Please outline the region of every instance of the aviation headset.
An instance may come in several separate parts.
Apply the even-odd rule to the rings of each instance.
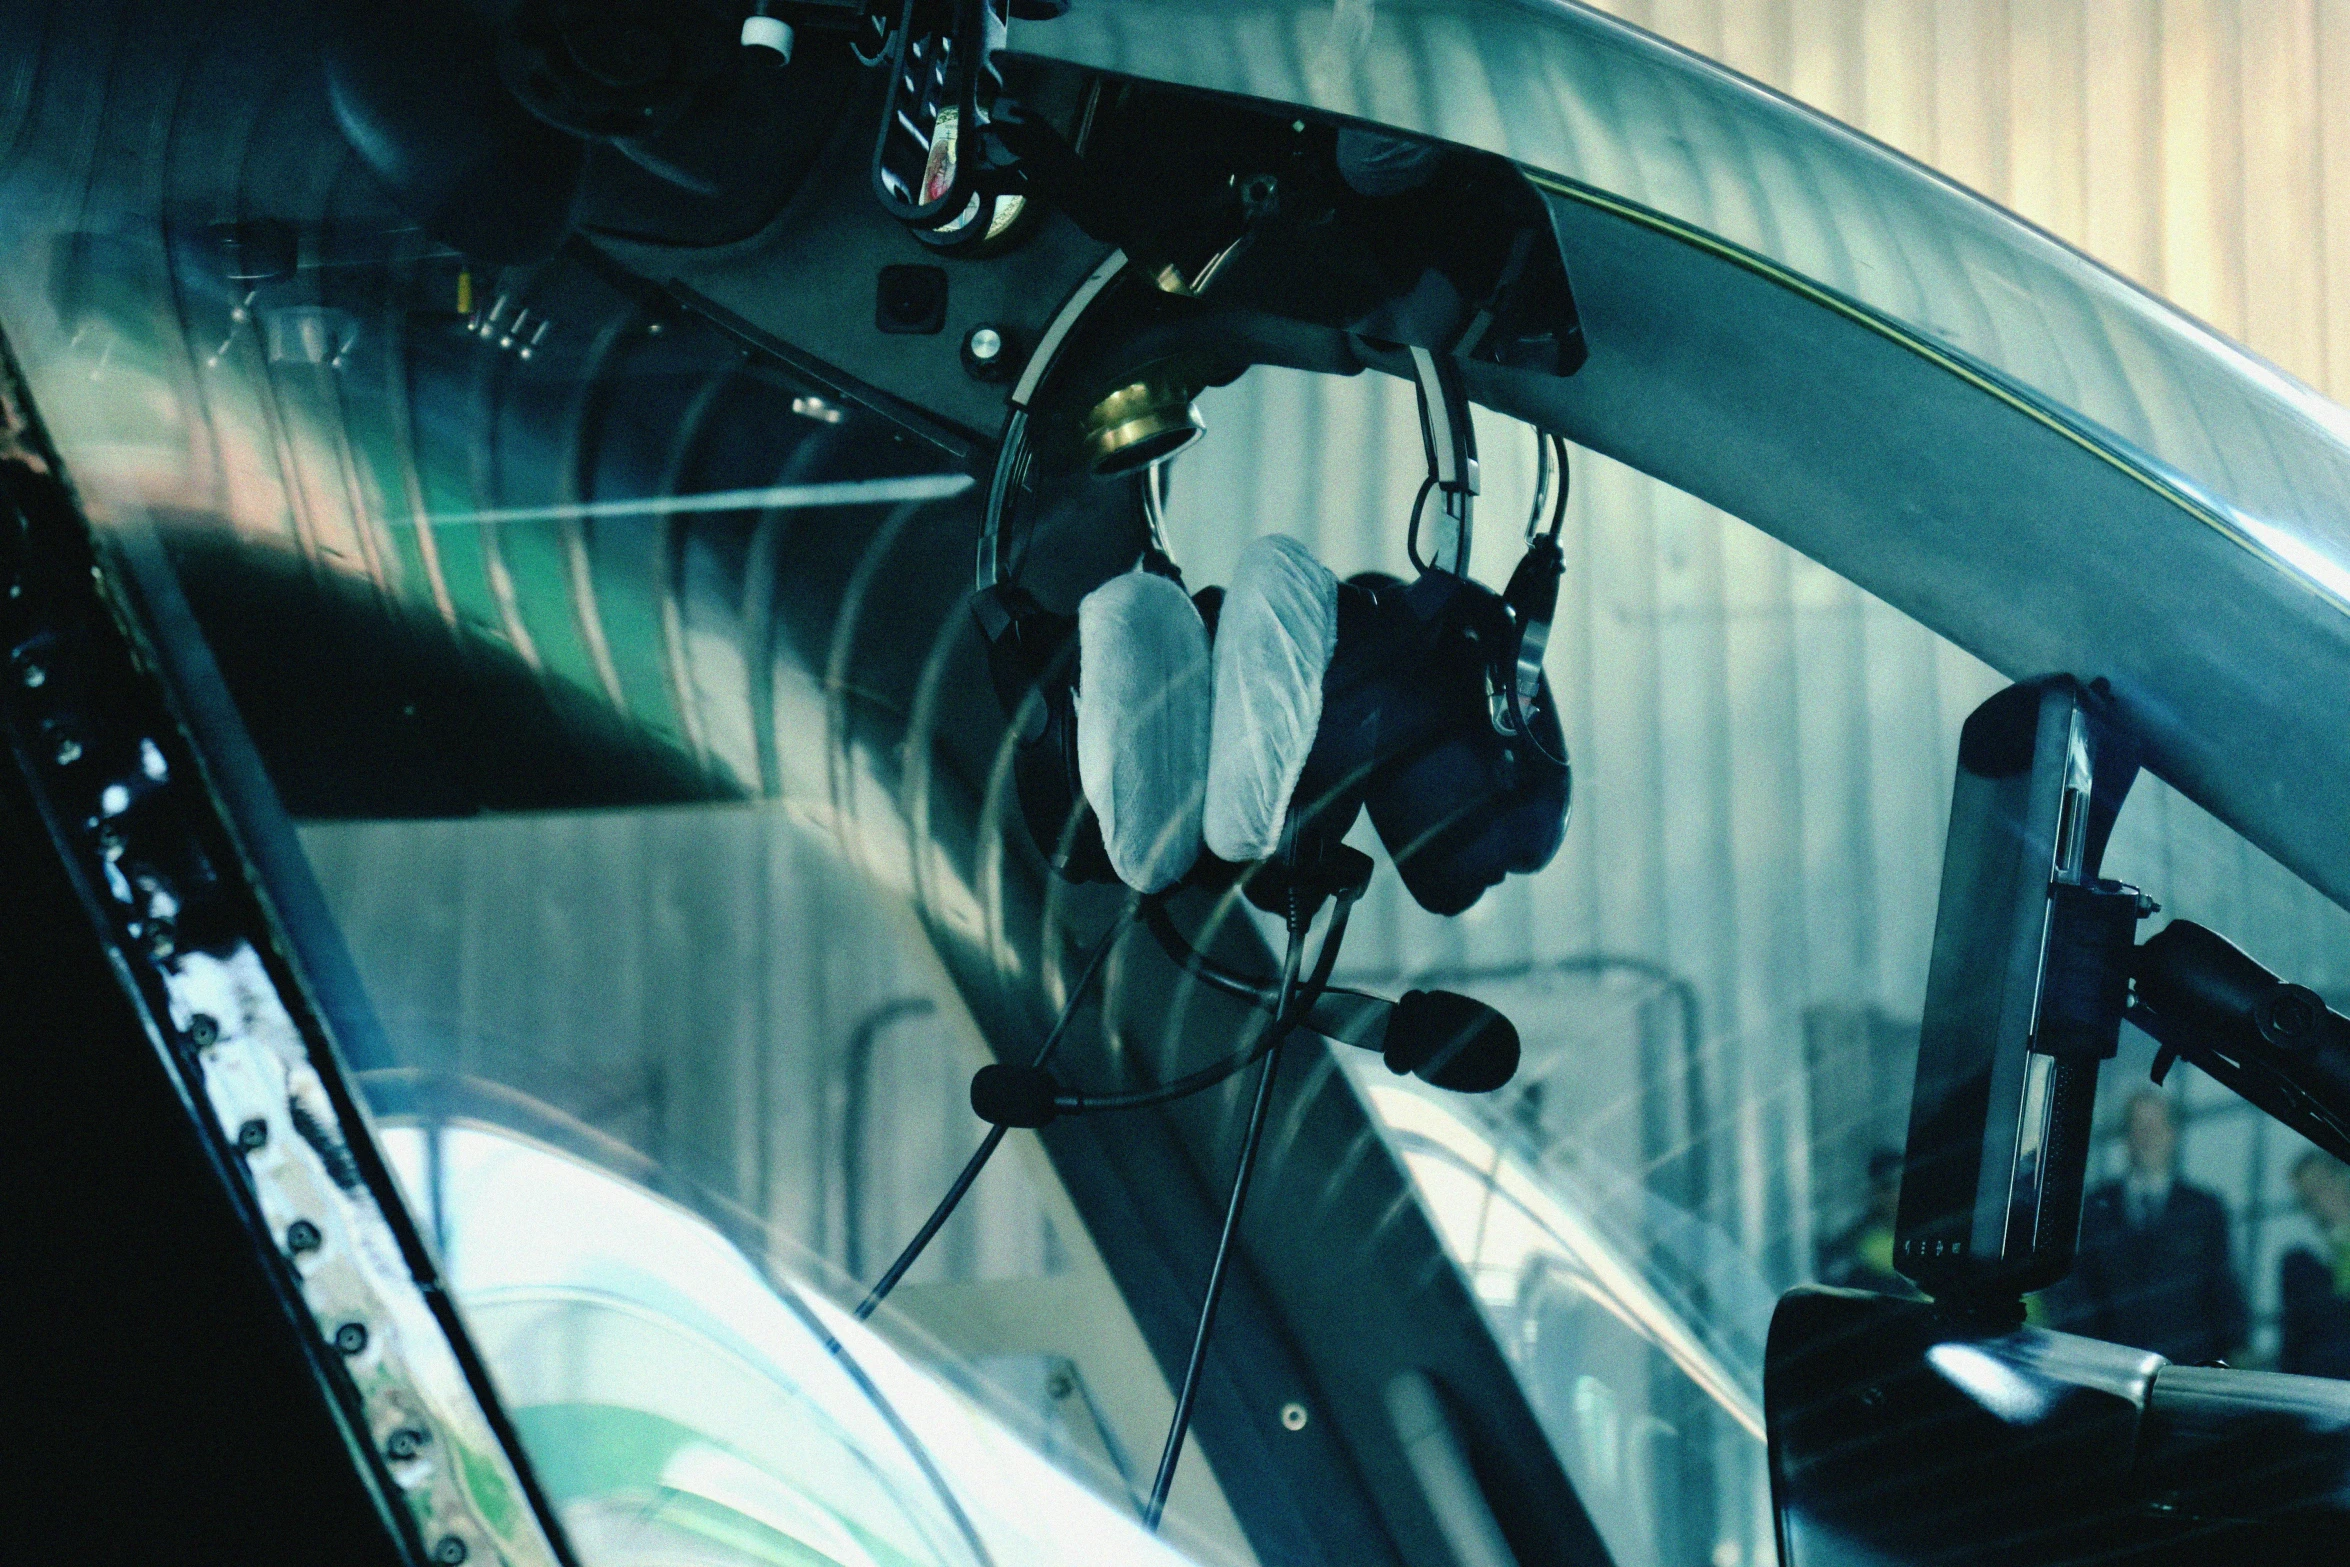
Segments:
[[[1565,503],[1564,442],[1540,434],[1538,490],[1525,554],[1502,595],[1467,576],[1477,466],[1465,387],[1453,356],[1411,348],[1429,475],[1414,504],[1408,540],[1416,581],[1369,574],[1341,583],[1293,539],[1273,533],[1246,547],[1230,590],[1188,595],[1161,538],[1156,469],[1140,475],[1151,543],[1138,564],[1088,593],[1074,617],[1048,611],[1018,582],[1019,558],[1007,559],[1007,520],[1031,465],[1030,412],[1072,333],[1127,265],[1116,251],[1079,285],[1047,328],[1016,386],[986,498],[973,603],[997,694],[1015,723],[1014,786],[1031,833],[1058,873],[1075,881],[1118,879],[1146,895],[1186,882],[1225,887],[1254,863],[1247,894],[1264,907],[1332,852],[1365,808],[1408,889],[1432,913],[1457,914],[1508,873],[1538,871],[1557,852],[1569,807],[1572,772],[1541,663],[1564,564],[1556,541]],[[1431,494],[1454,523],[1447,561],[1424,561],[1418,534]]]
[[[1418,564],[1417,519],[1433,489],[1456,523],[1451,570],[1425,564],[1412,585],[1373,575],[1342,584],[1291,538],[1263,536],[1245,549],[1231,590],[1187,595],[1163,547],[1156,474],[1144,469],[1142,500],[1153,538],[1139,565],[1092,590],[1073,617],[1045,610],[1004,565],[1005,519],[1030,465],[1029,411],[1074,328],[1127,263],[1114,252],[1080,285],[1050,324],[1015,388],[984,510],[973,604],[998,696],[1014,722],[1014,783],[1032,836],[1065,878],[1124,881],[1137,893],[1090,957],[1033,1061],[984,1066],[971,1081],[971,1106],[992,1128],[921,1228],[856,1309],[867,1317],[924,1250],[1011,1127],[1042,1127],[1063,1114],[1142,1108],[1201,1093],[1272,1054],[1297,1025],[1379,1051],[1389,1068],[1458,1092],[1490,1092],[1510,1080],[1520,1058],[1518,1032],[1504,1015],[1466,995],[1415,989],[1393,1003],[1328,987],[1349,912],[1371,875],[1370,859],[1340,840],[1366,806],[1413,896],[1436,913],[1457,913],[1505,874],[1546,865],[1564,834],[1570,771],[1540,662],[1561,568],[1556,539],[1564,506],[1564,443],[1546,437],[1533,518],[1551,509],[1503,596],[1465,577],[1476,472],[1465,393],[1450,358],[1414,351],[1431,477],[1415,504],[1411,552]],[[1251,1045],[1165,1084],[1111,1093],[1071,1092],[1048,1069],[1085,991],[1137,914],[1189,974],[1270,1014]],[[1243,890],[1263,907],[1286,904],[1290,942],[1277,984],[1234,971],[1192,946],[1154,894],[1187,883],[1223,890],[1245,875]],[[1258,1086],[1218,1254],[1236,1223],[1272,1077],[1269,1065]],[[1194,1353],[1148,1514],[1155,1519],[1183,1432],[1198,1361]],[[1311,904],[1336,901],[1310,974],[1300,968]],[[1213,1314],[1217,1270],[1202,1308],[1200,1341]]]

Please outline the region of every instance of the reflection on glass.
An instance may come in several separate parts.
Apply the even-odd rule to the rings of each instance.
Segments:
[[[1767,1317],[1770,1294],[1757,1278],[1740,1280],[1720,1317],[1709,1322],[1688,1283],[1674,1281],[1670,1258],[1701,1262],[1686,1243],[1726,1255],[1728,1243],[1651,1196],[1626,1232],[1573,1170],[1490,1113],[1350,1058],[1358,1088],[1405,1165],[1449,1253],[1468,1276],[1554,1445],[1611,1551],[1623,1565],[1743,1560],[1754,1517],[1740,1515],[1738,1490],[1758,1468],[1762,1442],[1760,1310]],[[1726,1502],[1718,1531],[1708,1516]]]
[[[765,1274],[707,1223],[626,1180],[490,1124],[438,1121],[384,1127],[383,1148],[420,1210],[434,1212],[444,1268],[538,1474],[583,1560],[595,1567],[658,1563],[811,1567],[986,1567],[995,1563],[1179,1563],[1187,1559],[1026,1445],[998,1419],[816,1294]]]

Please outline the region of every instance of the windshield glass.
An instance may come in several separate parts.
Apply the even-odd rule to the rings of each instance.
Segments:
[[[385,1118],[382,1146],[413,1202],[437,1220],[430,1234],[544,1486],[575,1546],[589,1562],[827,1563],[837,1567],[963,1567],[991,1561],[1174,1563],[1184,1558],[1006,1431],[1004,1418],[917,1365],[868,1328],[792,1281],[822,1267],[812,1259],[734,1245],[707,1221],[619,1175],[490,1121],[439,1114],[452,1100],[409,1079],[385,1090],[432,1109]]]
[[[10,170],[30,239],[0,266],[0,311],[92,523],[141,579],[212,765],[266,779],[250,831],[306,959],[357,980],[319,993],[405,1191],[584,1567],[680,1562],[929,1567],[1048,1561],[1758,1567],[1776,1560],[1762,1409],[1764,1335],[1781,1292],[1813,1279],[1898,1291],[1890,1234],[1961,724],[2008,677],[1773,535],[1578,445],[1557,540],[1565,564],[1544,667],[1575,776],[1564,845],[1449,918],[1416,903],[1370,825],[1352,832],[1374,869],[1335,960],[1334,982],[1378,999],[1450,989],[1511,1018],[1524,1053],[1508,1084],[1480,1094],[1433,1087],[1336,1036],[1299,1034],[1264,1070],[1263,1156],[1228,1258],[1218,1244],[1259,1076],[1237,1071],[1189,1099],[1016,1129],[873,1315],[858,1310],[982,1145],[973,1077],[1058,1039],[1068,1098],[1146,1089],[1233,1057],[1259,1010],[1145,936],[1122,889],[1055,875],[1016,776],[1031,709],[1003,701],[971,596],[989,442],[861,379],[887,360],[1002,409],[965,336],[866,328],[872,255],[927,257],[906,234],[853,227],[841,311],[872,363],[835,364],[575,243],[526,268],[482,265],[426,235],[332,152],[304,224],[255,215],[184,167],[185,205],[85,212],[70,158]],[[2289,1280],[2341,1255],[2299,1208],[2305,1146],[2184,1066],[2141,1104],[2154,1049],[2134,1033],[2104,1070],[2091,1223],[2122,1222],[2151,1188],[2202,1193],[2201,1313],[2183,1330],[2104,1273],[2035,1299],[2034,1318],[2201,1359],[2299,1365]],[[1136,504],[1193,590],[1232,582],[1250,540],[1287,533],[1341,576],[1412,573],[1408,537],[1428,466],[1410,382],[1259,367],[1197,399],[1205,436]],[[2350,1001],[2350,915],[2149,774],[2124,808],[2105,867],[2341,1006]],[[1534,431],[1480,406],[1473,576],[1499,590],[1521,561],[1541,488]],[[1273,986],[1285,932],[1235,895],[1191,889],[1166,904],[1242,982]],[[1039,530],[1031,580],[1059,611],[1133,559],[1120,534]],[[1162,1529],[1145,1527],[1178,1392],[1199,1371]],[[2096,278],[2048,307],[2153,330]],[[323,104],[244,100],[333,139]],[[775,261],[779,292],[829,285],[805,256]],[[1223,1282],[1214,1335],[1194,1337],[1211,1276]],[[840,187],[867,198],[863,143]],[[2285,397],[2248,371],[2240,400]]]
[[[301,841],[390,1047],[361,1077],[534,1459],[591,1560],[637,1560],[691,1536],[760,1558],[778,1536],[837,1561],[948,1561],[1041,1549],[1016,1534],[1047,1500],[1056,1521],[1098,1518],[1105,1553],[1157,1550],[1131,1526],[1172,1398],[1170,1370],[1079,1207],[1042,1146],[1020,1133],[866,1332],[845,1313],[922,1220],[982,1131],[965,1099],[984,1034],[915,918],[920,845],[876,820],[817,740],[856,671],[775,662],[773,719],[741,704],[740,631],[712,620],[700,641],[670,631],[648,645],[690,677],[668,747],[722,768],[711,803],[310,821]],[[1611,1556],[1627,1564],[1767,1562],[1772,1548],[1760,1409],[1762,1339],[1777,1292],[1807,1278],[1895,1284],[1873,1252],[1872,1160],[1902,1140],[1956,725],[2000,680],[1929,633],[1756,532],[1605,460],[1577,451],[1565,535],[1571,569],[1554,654],[1579,771],[1577,820],[1556,863],[1449,921],[1425,914],[1381,871],[1354,922],[1338,978],[1384,995],[1438,984],[1489,1000],[1518,1023],[1527,1055],[1507,1090],[1470,1099],[1392,1075],[1369,1054],[1318,1045],[1400,1169],[1441,1250],[1415,1265],[1456,1267]],[[1263,370],[1205,401],[1212,439],[1175,467],[1168,539],[1198,580],[1224,577],[1259,518],[1274,518],[1343,572],[1397,566],[1413,477],[1409,389]],[[2336,994],[2350,982],[2350,919],[2149,778],[2126,811],[2108,866],[2193,909],[2233,909],[2240,941]],[[418,530],[451,555],[568,531],[595,555],[671,562],[654,581],[603,569],[601,605],[644,593],[655,626],[693,624],[685,582],[716,572],[734,604],[766,535],[782,593],[794,538],[816,548],[876,522],[778,508],[756,516],[443,520]],[[2290,1208],[2291,1140],[2207,1084],[2187,1085],[2187,1172],[2225,1194],[2258,1355],[2274,1353],[2279,1258],[2311,1240]],[[1207,1423],[1169,1509],[1169,1537],[1196,1560],[1262,1560]],[[1535,477],[1523,428],[1479,414],[1489,479],[1475,568],[1506,576]],[[271,761],[292,799],[380,787],[345,751],[281,731]],[[1240,1391],[1275,1431],[1327,1408],[1284,1374]],[[231,652],[232,682],[263,737],[292,720]],[[2109,1072],[2108,1111],[2151,1053],[2141,1040]],[[209,535],[176,521],[166,539],[197,563]],[[982,923],[948,877],[926,894]],[[1146,1247],[1196,1286],[1200,1259]],[[545,620],[543,592],[515,594],[515,614]],[[218,590],[182,564],[195,603]]]

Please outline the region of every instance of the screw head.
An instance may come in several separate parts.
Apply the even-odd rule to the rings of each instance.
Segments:
[[[412,1427],[401,1427],[393,1431],[386,1440],[385,1449],[387,1456],[396,1461],[405,1461],[416,1457],[429,1440],[428,1432]]]
[[[251,1118],[240,1124],[236,1136],[236,1143],[241,1152],[251,1153],[265,1147],[269,1139],[268,1123],[262,1118]]]
[[[209,1014],[197,1013],[191,1016],[188,1028],[189,1039],[199,1048],[207,1048],[216,1043],[219,1037],[219,1025],[216,1019]]]
[[[1010,344],[1001,328],[990,323],[972,328],[961,344],[959,357],[967,373],[975,379],[985,382],[1006,380],[1017,370]]]
[[[453,1534],[441,1538],[434,1546],[431,1553],[434,1561],[445,1567],[455,1567],[468,1559],[469,1549],[463,1539]]]
[[[305,1219],[297,1219],[288,1226],[285,1236],[285,1243],[289,1252],[299,1255],[314,1251],[322,1245],[323,1239],[321,1232],[313,1222]]]
[[[332,1338],[334,1348],[345,1357],[356,1356],[364,1351],[369,1341],[369,1331],[363,1322],[348,1321],[339,1325],[334,1331]]]
[[[2299,985],[2281,984],[2254,1006],[2252,1015],[2256,1030],[2264,1041],[2277,1048],[2290,1051],[2308,1048],[2320,1034],[2327,1011],[2324,1001],[2313,991]]]
[[[1284,1429],[1292,1432],[1301,1431],[1308,1425],[1310,1417],[1307,1409],[1301,1402],[1291,1401],[1284,1404],[1279,1411],[1280,1423]]]

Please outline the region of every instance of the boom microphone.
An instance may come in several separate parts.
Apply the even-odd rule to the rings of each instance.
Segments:
[[[1007,1063],[995,1063],[982,1067],[971,1080],[969,1096],[973,1112],[982,1120],[997,1126],[1036,1129],[1051,1123],[1059,1113],[1055,1101],[1060,1087],[1045,1068]]]
[[[1501,1012],[1468,996],[1441,990],[1412,990],[1400,997],[1387,1024],[1381,1052],[1388,1069],[1397,1075],[1412,1074],[1437,1087],[1465,1093],[1484,1093],[1504,1086],[1514,1074],[1521,1056],[1520,1038],[1514,1024]]]

